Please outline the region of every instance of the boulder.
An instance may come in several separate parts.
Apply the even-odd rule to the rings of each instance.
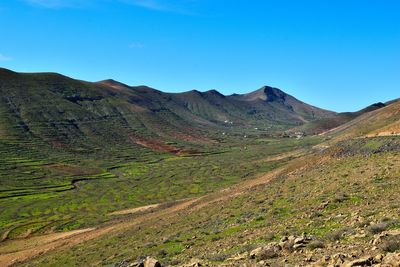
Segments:
[[[381,263],[384,257],[384,255],[383,254],[379,254],[374,257],[374,261],[377,263]]]
[[[297,237],[293,236],[289,236],[288,238],[281,239],[280,243],[279,241],[279,246],[284,250],[291,252],[294,250],[297,250],[306,247],[306,246],[312,239],[312,238],[304,234],[301,236]]]
[[[387,267],[400,267],[400,253],[388,253],[382,260],[382,266]]]
[[[367,257],[359,259],[346,263],[344,266],[347,267],[364,266],[372,266],[374,264],[374,260],[373,257]]]
[[[294,240],[294,244],[304,244],[306,242],[306,238],[302,236],[303,237],[298,237]]]
[[[288,240],[288,238],[289,237],[285,236],[281,238],[280,241],[280,242],[284,242]]]
[[[149,257],[148,257],[144,260],[143,265],[143,267],[162,267],[161,263],[157,260],[153,258]]]

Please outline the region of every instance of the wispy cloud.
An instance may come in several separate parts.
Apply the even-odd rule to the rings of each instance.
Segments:
[[[155,0],[122,0],[122,2],[123,2],[141,7],[149,9],[158,10],[167,10],[169,9],[166,5],[159,1]]]
[[[187,8],[187,4],[191,2],[194,2],[196,0],[168,0],[170,1],[164,0],[118,0],[121,2],[139,7],[140,7],[152,10],[168,12],[177,13],[187,15],[195,15],[188,9]]]
[[[23,0],[26,2],[32,5],[38,6],[46,8],[59,8],[74,7],[78,7],[83,5],[87,3],[89,1],[87,0]]]
[[[143,43],[139,42],[134,42],[130,43],[128,47],[132,49],[140,49],[145,47]]]
[[[12,60],[12,58],[7,56],[0,53],[0,61],[8,61]]]
[[[62,8],[78,8],[92,5],[102,3],[117,1],[121,3],[151,10],[175,13],[187,15],[195,15],[189,9],[190,2],[191,3],[197,2],[197,0],[21,0],[31,5],[40,7],[45,8],[55,9]]]

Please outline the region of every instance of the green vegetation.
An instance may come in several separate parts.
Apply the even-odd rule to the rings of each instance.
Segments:
[[[184,263],[195,257],[213,263],[220,263],[230,257],[288,235],[299,235],[304,232],[315,237],[315,241],[309,243],[308,248],[322,257],[317,248],[330,249],[330,253],[346,252],[349,242],[362,250],[369,246],[373,234],[354,239],[357,233],[373,231],[377,232],[396,227],[400,220],[398,212],[399,206],[396,201],[400,184],[400,163],[398,151],[377,152],[366,156],[362,153],[335,156],[336,147],[319,154],[287,163],[294,168],[301,162],[302,169],[292,173],[292,167],[268,184],[260,186],[244,194],[223,201],[217,205],[209,205],[196,211],[173,216],[164,221],[150,220],[137,227],[100,238],[75,247],[71,250],[63,250],[38,259],[32,263],[49,267],[56,262],[62,265],[77,266],[83,263],[102,262],[102,264],[112,264],[124,259],[132,259],[146,255],[152,255],[166,263]],[[381,246],[382,251],[398,251],[398,239],[394,237],[385,241]],[[378,140],[371,139],[371,145],[377,142],[400,143],[400,139],[382,138]],[[299,262],[295,253],[286,257],[288,264]],[[383,178],[378,185],[374,180],[375,175]],[[331,243],[335,243],[336,249],[332,248]]]
[[[201,154],[193,156],[177,156],[161,153],[148,152],[135,156],[139,159],[124,159],[124,154],[131,153],[131,158],[138,152],[127,149],[112,152],[115,158],[108,157],[104,159],[101,155],[79,153],[72,155],[64,152],[54,153],[53,157],[46,157],[45,153],[32,149],[28,150],[22,145],[4,140],[0,141],[1,164],[0,195],[0,205],[2,209],[0,216],[0,235],[9,239],[21,236],[57,231],[65,231],[97,225],[111,219],[108,213],[118,210],[136,207],[154,203],[168,202],[202,195],[252,177],[283,165],[288,159],[273,161],[262,161],[263,158],[300,148],[310,147],[320,141],[317,137],[300,140],[288,139],[262,139],[250,140],[246,143],[232,142],[208,148]]]

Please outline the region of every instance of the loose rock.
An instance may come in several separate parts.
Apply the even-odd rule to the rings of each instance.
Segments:
[[[153,258],[149,257],[147,257],[143,263],[143,267],[162,267],[161,263],[157,260]]]
[[[363,266],[372,266],[374,263],[374,261],[372,257],[365,257],[367,258],[363,258],[359,259],[349,262],[344,265],[346,267]]]

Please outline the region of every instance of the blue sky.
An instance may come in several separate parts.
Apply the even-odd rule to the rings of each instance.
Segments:
[[[236,0],[173,0],[169,1],[157,0],[1,0],[0,5],[0,66],[23,72],[53,71],[80,79],[94,81],[111,78],[133,85],[145,84],[165,91],[176,92],[194,89],[203,90],[216,89],[225,94],[249,92],[266,85],[278,87],[304,101],[321,107],[338,111],[354,111],[375,102],[389,100],[400,97],[400,1],[394,0]]]

